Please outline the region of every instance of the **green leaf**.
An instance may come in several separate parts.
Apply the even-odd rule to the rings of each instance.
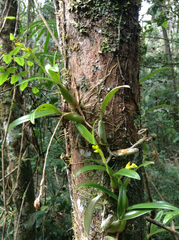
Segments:
[[[0,72],[4,72],[5,71],[5,67],[4,66],[0,66]]]
[[[16,75],[12,75],[11,78],[11,84],[13,84],[17,82],[19,78],[20,77]]]
[[[35,87],[33,87],[32,90],[33,93],[36,94],[40,91]]]
[[[155,220],[159,222],[160,222],[164,212],[163,211],[159,211],[154,219]],[[153,224],[151,224],[150,230],[150,234],[154,233],[157,229],[157,225]]]
[[[68,113],[68,115],[65,115],[65,113],[63,113],[65,119],[66,119],[79,123],[83,122],[83,118],[79,115],[75,113]]]
[[[8,16],[6,17],[3,18],[6,19],[13,20],[17,18],[13,16],[12,16]]]
[[[50,104],[43,104],[39,106],[31,115],[30,120],[32,123],[33,124],[35,124],[36,113],[41,112],[43,118],[43,111],[45,114],[44,116],[46,116],[46,113],[48,110],[49,114],[47,115],[54,114],[62,114],[54,105]]]
[[[91,200],[85,211],[84,216],[84,228],[87,235],[88,236],[89,236],[89,232],[92,219],[93,214],[95,209],[96,204],[100,199],[103,195],[101,195],[103,194],[99,195]]]
[[[27,79],[23,80],[23,83],[35,80],[44,80],[49,81],[55,83],[57,82],[54,82],[51,78],[47,78],[38,76],[34,76],[32,77],[31,77]],[[17,86],[21,84],[20,82],[19,84],[15,85]],[[18,73],[18,77],[19,75],[21,73]]]
[[[10,54],[4,54],[3,56],[3,60],[7,65],[12,59],[12,58]]]
[[[123,219],[123,217],[125,213],[128,203],[128,199],[126,193],[126,189],[123,183],[120,187],[118,199],[117,210],[117,215],[118,219]]]
[[[89,166],[85,166],[80,169],[75,175],[75,177],[84,172],[91,170],[99,170],[106,171],[106,168],[102,166],[98,165],[87,165]]]
[[[124,86],[120,86],[113,89],[108,93],[103,102],[101,108],[100,117],[102,121],[102,119],[103,113],[106,107],[111,99],[118,90],[123,87],[130,88],[130,86],[126,85],[122,85]]]
[[[20,85],[20,90],[23,91],[25,90],[28,85],[28,82],[26,82],[22,81]]]
[[[43,27],[40,32],[36,39],[36,42],[38,42],[38,41],[42,35],[46,30],[48,28],[44,27]]]
[[[47,53],[49,41],[51,36],[49,32],[50,31],[47,31],[46,40],[45,39],[44,49],[44,53]]]
[[[166,213],[166,215],[163,220],[163,224],[167,224],[167,223],[172,221],[175,217],[179,215],[179,212],[177,211],[173,211],[175,212],[170,212]]]
[[[20,66],[24,66],[24,58],[22,57],[15,57],[14,61],[15,59],[15,63],[16,61]]]
[[[165,68],[158,69],[155,71],[149,74],[141,79],[140,79],[139,83],[141,84],[143,82],[147,79],[151,77],[159,72],[164,70],[171,69],[171,67],[163,67]]]
[[[92,135],[85,126],[79,123],[77,123],[75,124],[78,130],[83,137],[90,143],[94,145],[97,145],[97,143],[95,139],[94,139]]]
[[[34,63],[30,61],[27,61],[28,66],[30,66],[30,67],[34,65]]]
[[[30,72],[28,71],[22,71],[24,72],[20,72],[16,75],[23,77],[24,77]],[[24,80],[23,79],[23,81],[24,81]]]
[[[1,73],[0,76],[0,85],[2,85],[7,79],[9,75],[9,73],[7,72],[3,72],[5,73]]]
[[[128,207],[127,211],[143,209],[152,209],[150,210],[159,209],[164,209],[176,211],[179,211],[179,209],[177,207],[173,206],[170,204],[166,202],[160,201],[157,202],[145,203],[138,204]]]
[[[151,164],[155,164],[154,163],[153,161],[145,161],[145,162],[138,166],[135,170],[135,171],[141,167],[143,167],[141,166],[145,167]]]
[[[128,177],[140,180],[140,177],[138,173],[133,170],[128,169],[124,168],[125,169],[120,169],[119,171],[112,175],[114,176],[119,175]]]
[[[162,25],[166,30],[167,28],[167,21],[164,21],[162,24]]]
[[[17,47],[8,54],[12,55],[15,55],[20,51],[21,47]]]
[[[78,104],[76,100],[72,94],[63,86],[62,85],[59,81],[58,83],[60,87],[60,91],[65,100],[75,108],[77,108]]]
[[[151,209],[147,209],[143,210],[138,210],[130,211],[124,215],[123,220],[128,220],[138,217],[147,213],[151,211]]]
[[[10,39],[12,42],[15,38],[13,34],[11,32],[10,34]]]
[[[115,240],[116,238],[109,236],[105,236],[105,239],[108,240]]]
[[[96,119],[93,125],[92,132],[92,142],[95,143],[96,142],[94,134],[94,131],[95,125],[97,121]]]
[[[101,191],[102,191],[112,197],[116,200],[119,198],[115,195],[117,194],[115,194],[109,190],[102,186],[101,185],[90,182],[85,182],[87,183],[83,183],[76,188],[76,190],[82,187],[90,187],[98,189]]]
[[[7,67],[7,72],[8,74],[13,73],[17,70],[17,67],[9,67],[8,69]]]

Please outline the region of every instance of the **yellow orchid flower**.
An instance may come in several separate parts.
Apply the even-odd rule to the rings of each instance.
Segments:
[[[92,145],[92,147],[95,151],[93,152],[98,153],[99,153],[99,146],[97,145]]]
[[[130,165],[130,162],[128,162],[125,168],[128,169],[138,168],[137,167],[137,165],[133,163],[134,164]]]

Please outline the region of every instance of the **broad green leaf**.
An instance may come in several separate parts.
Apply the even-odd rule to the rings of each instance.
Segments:
[[[159,72],[164,70],[171,69],[171,67],[166,67],[159,69],[149,74],[141,79],[140,79],[139,83],[141,84],[143,82],[147,79],[151,77]]]
[[[91,200],[85,211],[84,216],[84,228],[87,235],[89,236],[89,232],[92,219],[93,214],[95,209],[96,204],[100,199],[103,195],[101,195],[103,194],[99,195]]]
[[[117,195],[112,192],[106,188],[98,184],[97,184],[90,182],[85,182],[87,183],[83,183],[76,188],[76,190],[82,187],[90,187],[98,189],[103,192],[114,198],[116,201],[118,199]]]
[[[97,145],[96,139],[95,142],[92,135],[85,126],[79,123],[77,123],[75,124],[78,130],[83,137],[90,143],[94,145]]]
[[[23,91],[25,90],[28,85],[28,82],[26,82],[22,81],[20,85],[20,90]]]
[[[176,211],[179,211],[179,209],[177,207],[173,206],[170,204],[166,202],[160,201],[156,202],[144,203],[134,205],[129,207],[128,207],[127,211],[143,209],[152,209],[150,210],[159,209],[164,209]]]
[[[4,72],[5,71],[5,67],[4,66],[0,66],[0,72]]]
[[[163,211],[159,211],[154,219],[155,220],[159,222],[160,222],[164,212]],[[157,225],[153,224],[151,224],[150,230],[150,234],[154,233],[157,229]]]
[[[175,212],[170,212],[166,213],[166,215],[163,220],[163,224],[166,224],[172,220],[177,216],[179,215],[179,211],[173,211]]]
[[[146,209],[144,210],[138,210],[130,211],[125,214],[123,218],[123,220],[128,220],[138,217],[147,213],[151,211],[151,209]]]
[[[122,169],[121,169],[117,172],[112,175],[114,176],[119,175],[128,177],[140,180],[140,176],[139,175],[136,171],[128,169],[124,169],[126,168]]]
[[[34,63],[30,61],[27,61],[28,66],[30,66],[30,67],[34,65]]]
[[[12,58],[10,54],[4,54],[3,56],[3,60],[7,65],[12,59]]]
[[[123,183],[120,187],[118,199],[117,210],[117,215],[118,219],[123,219],[123,217],[125,213],[126,209],[128,205],[128,199],[126,193],[126,189]]]
[[[14,61],[15,59],[15,63],[16,61],[20,66],[24,66],[24,58],[22,57],[15,57]]]
[[[13,16],[12,16],[8,16],[6,17],[3,18],[6,19],[13,20],[17,18]]]
[[[7,72],[3,72],[5,73],[1,73],[0,76],[0,85],[2,85],[7,79],[9,75]]]
[[[24,77],[30,72],[28,71],[22,71],[24,72],[20,72],[16,75],[23,77]],[[23,79],[23,81],[24,81],[24,80]]]
[[[17,47],[8,54],[12,55],[15,55],[20,51],[21,47]]]
[[[8,74],[13,73],[16,71],[17,67],[9,67],[8,69],[7,67],[7,72]]]
[[[84,172],[91,170],[99,170],[106,171],[106,168],[102,166],[98,165],[87,165],[89,166],[85,166],[80,169],[75,175],[75,177]]]
[[[46,116],[46,113],[48,110],[49,114],[47,115],[54,114],[62,114],[54,105],[50,104],[43,104],[39,106],[31,115],[30,120],[32,123],[33,124],[35,124],[36,113],[41,112],[43,115],[43,111],[45,114],[44,116]]]
[[[33,87],[32,90],[33,93],[35,94],[39,92],[39,90],[35,87]]]
[[[17,82],[19,78],[20,77],[16,75],[12,75],[11,78],[11,84],[13,84]]]
[[[102,103],[100,115],[101,121],[102,119],[103,113],[106,107],[111,99],[118,90],[123,87],[130,88],[130,86],[126,85],[122,85],[124,86],[120,86],[113,89],[109,92]]]
[[[23,116],[17,119],[10,124],[8,131],[9,131],[13,128],[21,124],[31,120],[31,114],[30,114]],[[46,111],[37,112],[35,115],[35,119],[43,117],[51,114],[51,111],[48,110]]]
[[[60,91],[65,100],[75,108],[77,108],[78,104],[76,100],[72,94],[63,86],[62,86],[61,82],[58,82],[59,88],[60,86]]]

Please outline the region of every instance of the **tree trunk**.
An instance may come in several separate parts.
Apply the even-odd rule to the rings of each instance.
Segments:
[[[73,1],[66,0],[55,2],[59,9],[58,14],[60,22],[61,39],[63,44],[62,48],[65,65],[65,70],[62,75],[66,81],[68,89],[72,92],[78,101],[87,122],[92,126],[95,120],[99,120],[101,104],[108,92],[115,87],[125,85],[129,85],[130,89],[122,89],[117,92],[105,110],[103,118],[105,125],[108,143],[111,150],[123,149],[129,147],[139,139],[137,133],[140,128],[140,122],[139,103],[140,99],[139,92],[139,44],[138,46],[140,28],[138,21],[139,1],[117,1],[112,0],[96,1]],[[70,186],[70,192],[72,200],[73,210],[73,226],[75,239],[87,239],[84,231],[83,222],[84,212],[88,203],[98,193],[93,189],[89,188],[85,188],[75,191],[76,186],[84,182],[95,182],[109,187],[109,180],[108,176],[104,175],[99,171],[82,174],[74,178],[75,173],[84,165],[84,159],[91,158],[95,159],[99,156],[93,153],[91,145],[86,142],[79,134],[73,123],[70,122],[66,127],[66,154],[70,157],[71,167],[69,170]],[[128,222],[124,232],[120,233],[120,239],[144,240],[144,225],[142,217]],[[143,181],[132,180],[130,184],[130,188],[127,193],[129,198],[129,205],[143,202]],[[99,207],[93,216],[89,239],[101,239],[101,207]],[[126,166],[129,161],[134,161],[138,166],[142,160],[140,153],[137,158],[133,157],[113,158],[110,162],[110,166],[117,170]],[[106,212],[105,215],[116,208],[116,202],[109,201],[109,208]],[[104,148],[105,156],[108,157],[108,153]]]
[[[23,240],[31,240],[35,239],[35,217],[36,219],[35,210],[33,204],[35,196],[34,195],[34,191],[31,164],[29,160],[22,160],[22,154],[24,158],[28,158],[31,156],[25,153],[29,144],[27,141],[27,137],[24,131],[23,135],[22,140],[18,133],[22,132],[21,128],[15,128],[8,132],[7,134],[5,143],[6,147],[6,157],[7,157],[9,165],[7,169],[7,162],[5,162],[5,165],[2,169],[3,172],[5,168],[8,174],[13,170],[16,169],[10,176],[11,181],[12,185],[10,191],[10,195],[12,195],[11,201],[7,201],[9,196],[4,196],[4,201],[7,205],[7,210],[10,211],[9,206],[13,206],[14,222],[14,239]],[[17,89],[12,92],[12,86],[8,80],[0,87],[0,115],[1,137],[3,140],[7,128],[9,115],[11,111],[10,123],[14,120],[23,115],[22,104],[23,106],[23,97],[21,93]],[[14,34],[15,26],[15,20],[4,20],[4,16],[16,16],[17,5],[17,1],[4,1],[4,5],[1,5],[0,9],[1,13],[1,18],[0,27],[1,31],[0,40],[0,46],[2,43],[2,50],[4,54],[9,53],[13,48],[13,44],[10,40],[10,33]],[[1,57],[1,66],[5,65]],[[20,156],[20,151],[22,153]],[[11,96],[14,94],[14,97]]]

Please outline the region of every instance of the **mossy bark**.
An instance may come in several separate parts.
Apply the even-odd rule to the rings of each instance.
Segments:
[[[17,231],[16,239],[21,240],[35,240],[35,209],[33,205],[34,199],[34,189],[32,175],[31,164],[29,160],[25,160],[21,159],[20,172],[17,186],[17,170],[11,174],[9,178],[5,182],[10,181],[9,190],[9,195],[6,196],[6,200],[11,194],[14,189],[15,189],[13,196],[8,206],[7,205],[7,210],[10,211],[13,209],[14,227],[14,233]],[[11,91],[12,87],[9,78],[0,88],[0,119],[1,135],[1,139],[3,139],[7,127],[8,119],[10,111],[12,111],[10,122],[14,120],[23,115],[22,104],[23,106],[23,95],[17,89],[13,103],[12,100],[13,91]],[[21,137],[18,133],[22,132],[21,126],[20,128],[16,128],[9,131],[6,138],[5,147],[6,156],[5,157],[5,161],[6,173],[8,173],[18,166],[19,160],[19,155],[21,144]],[[2,43],[2,49],[3,53],[8,54],[13,48],[13,44],[10,40],[10,33],[14,34],[15,24],[15,20],[7,20],[2,30],[0,40],[0,46]],[[17,1],[8,1],[6,6],[4,0],[4,5],[1,5],[0,10],[1,19],[0,24],[0,28],[2,27],[5,15],[8,11],[8,16],[15,16],[17,8]],[[27,141],[27,137],[25,133],[24,137],[22,155],[29,145]],[[29,158],[28,152],[26,150],[27,154],[22,157]],[[1,66],[5,64],[1,57]],[[17,228],[19,216],[20,219],[18,228]],[[22,209],[21,206],[23,199],[24,202]]]
[[[139,1],[98,1],[88,0],[74,1],[65,0],[56,2],[59,6],[58,17],[60,21],[60,26],[61,36],[63,44],[62,49],[65,63],[65,67],[68,73],[68,78],[65,79],[69,90],[73,93],[79,103],[87,122],[92,126],[95,120],[100,119],[100,110],[101,104],[108,92],[115,87],[128,84],[131,89],[122,89],[117,92],[105,110],[103,118],[105,126],[108,142],[111,150],[123,149],[129,147],[139,139],[137,133],[140,128],[140,117],[139,106],[140,102],[139,85],[139,44],[138,46],[140,27],[138,21],[138,13],[140,5]],[[75,239],[101,239],[101,214],[102,206],[97,209],[93,216],[89,238],[85,235],[83,224],[83,218],[86,207],[92,197],[96,196],[99,193],[93,189],[81,189],[75,192],[75,188],[80,184],[87,181],[98,183],[110,188],[108,176],[104,175],[99,171],[82,174],[74,178],[75,173],[84,165],[84,159],[89,158],[97,158],[98,156],[94,154],[90,144],[89,144],[80,136],[73,123],[66,124],[66,149],[67,155],[71,158],[70,179],[70,191],[72,199],[73,209],[73,226]],[[120,234],[120,239],[144,240],[144,226],[142,217],[128,222],[125,231]],[[127,194],[129,198],[129,205],[143,202],[143,180],[139,181],[131,180]],[[110,163],[110,166],[117,170],[125,166],[129,161],[134,161],[138,166],[142,161],[141,153],[135,157],[113,158]],[[105,217],[109,211],[116,209],[116,202],[110,201]],[[104,150],[106,158],[109,154]]]

